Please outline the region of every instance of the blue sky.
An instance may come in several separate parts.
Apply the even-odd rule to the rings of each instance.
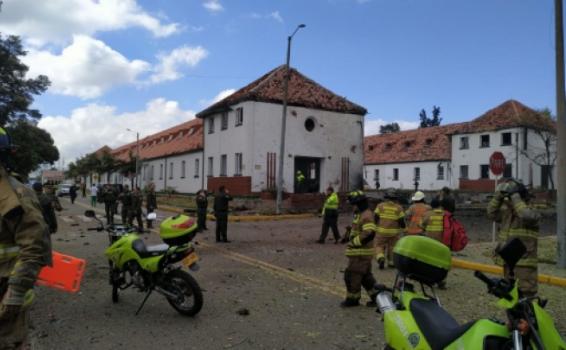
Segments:
[[[116,146],[135,137],[124,130],[130,124],[144,135],[185,120],[203,108],[220,94],[243,86],[284,62],[287,37],[300,22],[307,25],[293,39],[292,65],[324,86],[367,108],[368,133],[374,133],[383,122],[399,121],[405,128],[414,125],[422,108],[430,112],[433,105],[440,105],[444,124],[472,119],[510,98],[516,99],[534,108],[554,107],[553,0],[478,0],[472,1],[436,0],[261,0],[126,0],[120,1],[50,0],[48,5],[30,0],[5,0],[0,16],[0,32],[22,35],[31,53],[27,60],[32,73],[47,73],[54,82],[52,90],[35,101],[46,117],[40,124],[52,133],[64,156],[70,159],[104,143]]]

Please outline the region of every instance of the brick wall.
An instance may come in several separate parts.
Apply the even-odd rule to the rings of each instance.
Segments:
[[[207,182],[207,186],[208,192],[215,192],[222,185],[229,190],[230,194],[235,195],[251,195],[251,177],[241,176],[235,177],[208,177]]]
[[[487,179],[470,180],[468,179],[459,179],[459,190],[467,190],[481,192],[493,192],[495,188],[495,180]]]

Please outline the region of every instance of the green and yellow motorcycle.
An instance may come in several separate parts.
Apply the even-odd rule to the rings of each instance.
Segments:
[[[555,326],[551,317],[544,309],[547,302],[537,297],[533,298],[519,297],[516,279],[490,278],[477,270],[474,275],[487,285],[489,293],[499,298],[498,306],[505,309],[508,320],[504,322],[488,319],[481,319],[461,325],[443,308],[434,292],[433,286],[445,279],[451,266],[451,253],[445,245],[432,239],[421,236],[408,236],[401,239],[394,248],[394,260],[398,272],[393,289],[379,284],[375,287],[379,290],[377,298],[378,310],[383,316],[386,344],[385,349],[461,350],[498,350],[502,349],[509,350],[538,349],[566,350],[566,346]],[[518,238],[509,242],[498,252],[512,271],[519,259],[525,254],[526,248]],[[420,286],[419,292],[410,281],[416,281]]]
[[[198,259],[191,241],[195,237],[197,230],[197,221],[188,216],[180,215],[167,218],[160,224],[160,236],[165,243],[148,247],[130,226],[114,225],[105,226],[96,216],[93,210],[87,210],[84,215],[98,220],[99,226],[88,230],[108,231],[109,245],[105,252],[110,268],[109,281],[112,287],[112,301],[116,303],[119,299],[119,291],[133,286],[141,292],[146,293],[145,297],[137,310],[136,315],[140,312],[150,295],[155,291],[163,295],[174,309],[183,315],[194,316],[201,310],[203,303],[202,291],[197,282],[184,267],[194,271],[198,270]],[[155,220],[155,213],[148,214],[148,220]]]

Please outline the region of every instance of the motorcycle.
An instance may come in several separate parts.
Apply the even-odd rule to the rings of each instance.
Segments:
[[[451,264],[451,254],[448,248],[441,243],[423,236],[408,236],[401,239],[394,248],[394,260],[398,272],[393,288],[377,285],[378,293],[377,298],[378,310],[383,317],[386,345],[385,349],[464,349],[468,350],[501,349],[509,350],[538,349],[566,350],[566,346],[555,326],[551,317],[544,309],[547,302],[538,297],[523,297],[519,295],[517,281],[512,279],[488,277],[479,271],[475,271],[474,276],[486,284],[489,293],[500,299],[496,305],[506,310],[507,322],[488,319],[481,319],[461,325],[441,306],[433,286],[445,279]],[[514,239],[502,247],[498,252],[512,272],[519,259],[525,254],[526,248],[519,239]],[[420,286],[419,292],[408,280],[416,281]]]
[[[196,236],[197,225],[194,219],[184,215],[169,217],[160,224],[160,235],[165,243],[151,246],[146,246],[145,242],[140,238],[132,227],[121,225],[111,225],[105,226],[92,210],[86,210],[85,216],[95,219],[100,224],[96,227],[88,230],[104,231],[108,232],[109,246],[104,253],[109,262],[109,281],[112,288],[112,301],[116,304],[119,300],[119,292],[133,286],[139,291],[146,293],[144,298],[135,315],[139,314],[149,297],[154,291],[165,296],[169,304],[180,314],[188,316],[194,316],[201,310],[203,303],[202,291],[196,280],[183,267],[188,268],[193,271],[198,271],[198,257],[190,241]],[[156,214],[151,212],[146,219],[155,220]]]

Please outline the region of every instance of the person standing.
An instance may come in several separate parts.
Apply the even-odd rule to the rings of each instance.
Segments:
[[[423,218],[426,213],[431,210],[431,207],[425,203],[425,194],[420,191],[416,191],[411,199],[412,204],[405,213],[406,232],[410,235],[423,235],[423,230],[421,224]]]
[[[117,200],[117,196],[113,188],[110,184],[106,184],[103,188],[101,196],[105,206],[106,221],[107,225],[114,225],[114,219],[115,205]]]
[[[86,185],[85,183],[81,183],[81,185],[82,197],[85,198],[86,196]]]
[[[221,242],[228,243],[227,234],[228,215],[229,207],[229,202],[233,198],[229,195],[229,191],[223,186],[220,186],[218,192],[215,196],[214,201],[214,211],[216,219],[216,242]]]
[[[77,188],[75,184],[72,184],[69,190],[70,198],[72,204],[73,204],[77,197]]]
[[[424,235],[428,237],[436,240],[442,243],[443,242],[444,224],[444,220],[445,210],[442,208],[439,197],[436,197],[431,200],[431,210],[424,214],[422,221],[420,226],[423,231]],[[446,289],[446,278],[438,283],[439,289]]]
[[[444,186],[438,195],[438,196],[440,203],[444,210],[449,211],[453,215],[456,209],[456,202],[454,197],[450,188]]]
[[[137,223],[137,229],[138,233],[143,233],[142,209],[143,201],[143,197],[139,187],[137,185],[131,195],[131,205],[129,213],[129,217],[128,224],[132,227],[134,218],[136,219]]]
[[[91,187],[90,191],[91,201],[91,205],[92,207],[96,207],[97,200],[98,188],[96,184],[93,184]]]
[[[155,186],[153,183],[149,183],[146,198],[146,204],[147,214],[155,212],[157,208],[157,200],[155,192]],[[147,225],[148,229],[154,228],[153,227],[153,220],[147,220]]]
[[[198,228],[199,232],[201,232],[208,229],[206,225],[206,219],[208,207],[208,203],[207,194],[206,190],[202,189],[197,193],[196,199],[197,211],[197,216]]]
[[[49,232],[44,220],[38,200],[33,192],[10,175],[12,159],[11,154],[14,148],[9,137],[2,127],[0,129],[0,194],[0,259],[0,349],[20,349],[25,347],[29,323],[29,311],[33,298],[33,288],[39,272],[42,267],[51,263],[51,250]]]
[[[121,208],[121,214],[122,224],[124,225],[128,225],[129,221],[129,212],[131,207],[132,201],[132,194],[129,189],[128,185],[125,185],[124,188],[123,192],[119,195],[119,199],[122,205]]]
[[[536,295],[538,291],[538,254],[537,249],[538,243],[540,215],[530,203],[531,195],[523,184],[513,179],[498,185],[494,196],[488,204],[487,213],[488,218],[500,224],[499,230],[498,243],[494,253],[507,242],[515,238],[519,238],[526,248],[526,253],[521,260],[519,260],[512,274],[508,266],[504,264],[502,259],[496,257],[496,264],[503,265],[505,278],[517,278],[519,285],[518,287],[520,295],[524,297],[532,297]]]
[[[399,197],[397,193],[394,189],[388,189],[385,194],[385,201],[381,203],[376,207],[374,216],[377,227],[376,250],[376,258],[380,269],[384,269],[386,261],[389,267],[394,267],[393,258],[393,247],[398,240],[405,227],[404,214],[403,209],[399,203]]]
[[[324,244],[328,233],[329,229],[332,229],[336,245],[340,240],[340,236],[337,225],[338,217],[339,197],[334,191],[333,187],[327,187],[326,195],[327,195],[322,212],[323,219],[322,230],[319,239],[316,243]]]
[[[349,237],[349,241],[345,253],[348,259],[348,265],[344,273],[344,279],[347,290],[346,299],[340,303],[341,307],[351,307],[358,306],[361,295],[362,285],[371,299],[366,306],[376,307],[376,302],[377,290],[374,288],[376,281],[372,273],[372,262],[375,252],[373,245],[373,241],[376,235],[377,228],[373,220],[373,214],[369,208],[369,204],[367,198],[362,191],[353,191],[348,197],[348,201],[354,208],[354,216]]]
[[[32,187],[38,199],[44,220],[47,225],[49,229],[49,233],[52,234],[56,233],[58,229],[57,219],[55,214],[55,210],[61,211],[62,209],[58,201],[56,203],[48,194],[44,193],[44,188],[42,184],[38,182],[35,182]]]
[[[305,181],[306,179],[304,175],[301,170],[298,170],[296,174],[296,179],[297,191],[298,193],[302,193],[305,192]]]

